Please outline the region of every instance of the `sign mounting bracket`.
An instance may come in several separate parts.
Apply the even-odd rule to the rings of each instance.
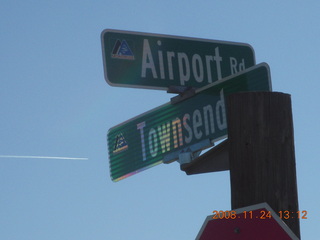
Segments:
[[[179,165],[186,164],[190,163],[198,157],[200,156],[202,150],[198,150],[200,151],[192,152],[190,151],[181,153],[180,152],[178,162],[181,164]]]
[[[170,153],[164,156],[163,163],[168,164],[176,160],[181,164],[179,165],[191,163],[194,160],[200,155],[201,151],[207,148],[214,146],[214,143],[209,139],[205,139],[188,147],[184,149],[173,152]]]
[[[176,96],[172,98],[171,99],[171,104],[175,104],[185,100],[194,96],[196,92],[194,87],[186,86],[170,86],[168,89],[167,93],[175,93],[180,94]]]

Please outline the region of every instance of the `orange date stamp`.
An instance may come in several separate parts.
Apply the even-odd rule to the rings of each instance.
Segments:
[[[223,211],[221,210],[219,211],[216,210],[212,212],[213,214],[212,219],[271,219],[272,217],[272,212],[267,210],[253,211],[244,211],[241,213],[237,213],[237,212],[233,210],[227,211]],[[290,211],[287,210],[283,211],[279,211],[275,214],[281,219],[291,219],[295,218],[302,219],[307,219],[308,217],[307,218],[308,211],[305,210],[301,211]]]

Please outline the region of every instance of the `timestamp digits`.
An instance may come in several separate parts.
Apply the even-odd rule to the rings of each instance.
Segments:
[[[221,210],[219,211],[216,210],[212,212],[213,214],[212,219],[271,219],[272,215],[271,211],[264,210],[256,211],[258,210],[252,211],[244,211],[241,213],[237,214],[235,210],[227,211],[223,211]],[[309,213],[305,210],[301,211],[297,211],[295,212],[286,210],[284,211],[280,211],[278,212],[278,216],[282,219],[298,218],[299,219],[307,219],[307,214]]]
[[[295,212],[286,210],[284,211],[279,211],[278,213],[280,218],[283,219],[297,218],[300,219],[307,219],[307,214],[309,213],[305,210],[301,211],[297,211]]]

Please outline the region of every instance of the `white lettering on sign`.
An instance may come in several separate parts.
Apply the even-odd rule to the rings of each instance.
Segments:
[[[231,75],[232,74],[236,74],[238,72],[245,70],[245,63],[243,58],[241,62],[241,63],[238,64],[237,59],[232,57],[230,57]]]
[[[172,121],[173,138],[174,148],[176,148],[180,146],[183,146],[183,142],[182,129],[181,120],[178,118],[176,118],[176,119]]]
[[[160,51],[158,51],[159,61],[160,75],[161,79],[164,79],[165,77],[164,68],[164,64],[162,51],[158,50]],[[161,42],[160,40],[156,43],[160,46],[161,46]]]
[[[226,115],[225,110],[225,105],[223,95],[223,90],[221,90],[220,95],[220,100],[217,102],[216,107],[216,114],[218,129],[221,130],[226,129],[227,127]]]
[[[141,142],[142,147],[142,151],[143,161],[147,160],[146,159],[146,153],[145,149],[144,134],[143,129],[146,125],[145,122],[140,122],[142,123],[137,124],[137,129],[140,130]]]
[[[189,62],[187,54],[183,53],[178,53],[178,61],[179,71],[180,83],[183,87],[185,84],[185,82],[189,81],[190,77],[190,69]]]
[[[150,47],[148,40],[145,39],[144,42],[143,46],[142,67],[142,73],[141,77],[146,77],[146,71],[147,69],[151,69],[153,76],[153,78],[157,78],[157,75],[153,59]]]
[[[204,72],[202,60],[200,55],[196,54],[194,54],[192,58],[192,68],[194,77],[197,82],[202,82],[204,77],[203,72]]]
[[[162,44],[161,40],[158,40],[156,46],[158,49],[152,49],[148,39],[144,39],[143,42],[142,65],[141,72],[141,78],[145,78],[149,75],[154,79],[164,79],[175,80],[175,76],[178,79],[181,86],[185,86],[191,78],[200,83],[204,82],[211,83],[213,82],[213,75],[218,80],[222,79],[222,70],[221,66],[223,59],[220,55],[220,51],[219,47],[215,47],[212,55],[206,55],[202,56],[199,54],[188,55],[187,53],[183,52],[162,51],[161,48]],[[231,56],[229,59],[230,73],[234,74],[245,69],[245,60],[236,58]]]
[[[142,155],[143,162],[147,159],[147,154],[154,158],[159,154],[163,154],[170,151],[190,143],[194,140],[206,139],[207,136],[209,139],[211,134],[215,133],[216,129],[223,130],[227,128],[227,124],[225,108],[224,93],[222,88],[219,94],[219,99],[215,105],[209,104],[204,106],[189,113],[185,113],[181,119],[178,117],[157,126],[153,126],[148,131],[147,137],[149,141],[145,142],[145,128],[147,125],[145,121],[141,122],[137,124],[137,130],[139,130],[141,139]]]
[[[166,151],[170,151],[170,126],[171,126],[170,122],[168,122],[162,125],[157,127],[159,137],[160,141],[161,149],[162,147],[162,152],[165,153]]]
[[[214,59],[216,63],[217,73],[218,79],[219,81],[222,77],[221,72],[221,67],[220,63],[222,60],[222,59],[219,55],[219,49],[217,46],[215,49],[215,54]]]
[[[153,128],[151,128],[149,132],[149,145],[150,153],[152,157],[156,157],[157,156],[158,148],[158,140],[156,130]]]

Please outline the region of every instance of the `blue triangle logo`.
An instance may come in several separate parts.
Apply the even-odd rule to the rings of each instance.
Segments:
[[[123,41],[117,40],[113,48],[112,55],[111,53],[112,58],[124,59],[129,60],[133,60],[135,59],[133,53],[130,48],[126,40],[121,40]]]
[[[123,151],[128,149],[128,145],[122,133],[121,133],[117,135],[115,141],[114,150],[113,148],[113,153],[115,153],[115,154]]]

